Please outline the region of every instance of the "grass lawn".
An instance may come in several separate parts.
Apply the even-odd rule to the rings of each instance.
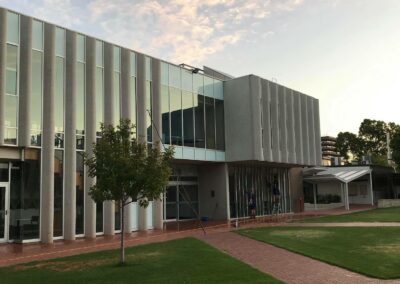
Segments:
[[[65,283],[281,283],[281,282],[229,256],[194,238],[183,239],[160,243],[145,245],[126,249],[127,265],[118,267],[118,250],[99,252],[51,260],[18,265],[0,269],[0,283],[31,283],[54,283],[58,284]]]
[[[375,209],[359,212],[352,213],[343,215],[318,217],[308,218],[300,221],[303,222],[319,223],[330,222],[400,222],[400,207],[394,207],[390,208],[383,208]]]
[[[400,228],[388,227],[373,228],[359,227],[270,227],[245,230],[240,230],[239,234],[283,248],[332,264],[366,275],[377,278],[387,279],[400,278]]]

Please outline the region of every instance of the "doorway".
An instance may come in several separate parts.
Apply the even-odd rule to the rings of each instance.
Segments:
[[[168,186],[164,195],[164,221],[168,222],[175,221],[192,220],[197,218],[199,205],[198,198],[198,190],[197,179],[195,182],[181,181],[170,181]]]
[[[9,220],[9,187],[8,183],[0,183],[0,243],[8,242],[9,238],[8,234]]]

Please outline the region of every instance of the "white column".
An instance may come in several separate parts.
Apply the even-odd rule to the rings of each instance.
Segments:
[[[345,183],[345,195],[346,199],[345,208],[347,210],[351,209],[349,207],[349,203],[348,188],[348,183]]]
[[[370,172],[370,185],[371,201],[371,205],[375,205],[374,204],[373,188],[372,173],[373,172]]]
[[[7,20],[6,18],[7,12],[4,8],[0,8],[0,145],[4,145],[5,124],[4,126],[5,116],[5,88],[6,82],[5,84],[6,58],[6,50],[7,44],[6,46],[7,32]]]

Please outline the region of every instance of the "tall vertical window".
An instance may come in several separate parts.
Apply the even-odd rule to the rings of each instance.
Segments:
[[[66,43],[65,36],[65,30],[60,28],[56,28],[56,61],[55,84],[55,148],[64,148],[64,105],[65,83],[65,47]]]
[[[96,129],[97,137],[99,137],[101,132],[101,124],[104,120],[104,67],[103,44],[104,43],[100,41],[96,41],[96,79],[95,77],[96,83]]]
[[[121,116],[121,103],[120,94],[121,84],[120,80],[121,76],[120,71],[121,73],[121,51],[119,47],[114,47],[114,126],[119,125],[120,120]]]
[[[55,150],[54,171],[54,218],[53,223],[54,227],[54,231],[53,233],[54,237],[63,237],[63,199],[64,177],[63,179],[64,173],[64,160],[63,156],[64,152],[63,150]]]
[[[170,114],[169,103],[170,105],[169,98],[169,66],[166,62],[161,62],[161,100],[162,106],[161,104],[162,120],[162,143],[165,144],[170,144]]]
[[[176,88],[170,87],[170,101],[171,123],[171,144],[176,145],[182,145],[182,105],[181,90]]]
[[[83,152],[79,151],[76,154],[76,209],[76,235],[80,235],[84,234],[84,165]]]
[[[76,140],[77,138],[76,147],[77,149],[84,150],[85,121],[85,91],[86,87],[85,74],[85,37],[82,35],[77,35],[77,54],[76,77]]]
[[[224,151],[225,149],[225,135],[224,114],[224,102],[223,100],[215,99],[215,109],[216,129],[216,149]]]
[[[194,147],[194,112],[193,95],[192,93],[187,91],[183,91],[182,94],[182,103],[183,125],[183,145],[186,146],[190,147]]]
[[[131,101],[131,121],[135,126],[134,133],[135,138],[136,136],[137,130],[136,126],[137,122],[137,103],[136,105],[137,100],[136,93],[137,95],[136,88],[136,54],[133,52],[130,53],[131,67],[131,71],[130,69],[131,77],[130,76],[131,84],[131,95],[130,93]]]
[[[195,147],[200,148],[205,148],[205,139],[204,104],[204,77],[199,74],[193,74],[193,83],[194,101],[195,123]]]
[[[6,144],[17,145],[18,114],[18,81],[19,51],[19,15],[7,11],[7,26],[6,69],[6,85],[5,108],[5,132],[4,143]]]
[[[151,74],[152,74],[151,62],[151,58],[149,57],[145,57],[146,80],[146,116],[147,136],[147,141],[148,143],[152,143],[153,139],[152,134],[152,78]]]
[[[205,101],[206,125],[206,148],[209,149],[215,149],[215,114],[214,99],[209,97],[205,97]]]

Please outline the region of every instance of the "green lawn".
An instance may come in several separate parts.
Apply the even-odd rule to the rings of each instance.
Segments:
[[[186,238],[178,240],[129,248],[126,251],[127,265],[121,266],[115,265],[118,261],[118,250],[99,252],[51,260],[19,265],[0,269],[0,283],[4,284],[9,283],[53,283],[57,284],[66,283],[197,283],[281,283],[281,282],[229,256],[194,238]]]
[[[244,230],[238,231],[242,235],[299,253],[332,264],[363,274],[373,277],[387,279],[400,278],[400,228],[390,227],[370,228],[360,227],[270,227],[268,228],[263,228]]]
[[[400,207],[393,207],[391,208],[383,208],[370,210],[342,215],[332,216],[317,217],[309,218],[303,220],[300,222],[322,223],[329,222],[400,222]]]

